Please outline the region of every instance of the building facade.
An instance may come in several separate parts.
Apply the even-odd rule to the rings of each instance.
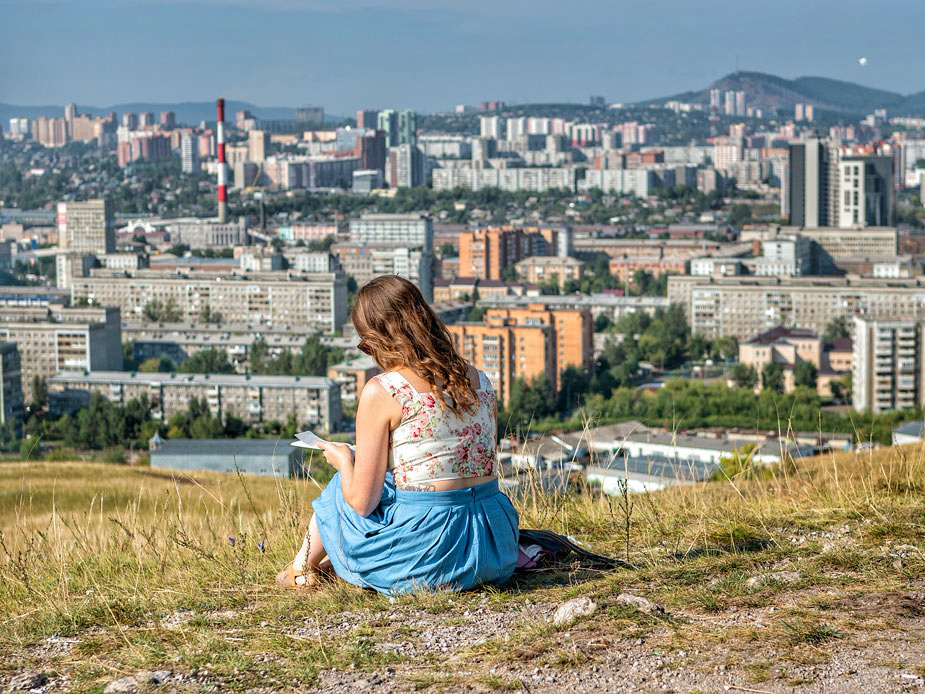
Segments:
[[[807,329],[821,334],[832,320],[839,317],[850,319],[855,316],[884,317],[902,316],[909,319],[925,318],[925,282],[922,278],[893,280],[852,277],[802,277],[784,278],[670,276],[668,280],[668,300],[683,307],[692,331],[710,338],[730,336],[743,340],[778,326]]]
[[[853,392],[853,404],[856,410],[877,413],[921,407],[925,401],[925,359],[922,354],[925,343],[925,322],[920,318],[894,320],[892,316],[881,320],[858,317],[854,318],[854,366],[852,382]],[[908,314],[899,313],[894,316],[903,316]]]
[[[115,252],[115,231],[113,210],[108,200],[100,199],[83,202],[63,202],[57,204],[57,225],[60,250],[72,253],[103,254]]]
[[[49,379],[48,384],[50,410],[56,414],[63,414],[87,406],[91,393],[98,393],[110,401],[121,404],[144,396],[154,407],[157,414],[165,421],[175,414],[187,411],[192,398],[204,400],[213,416],[222,418],[230,414],[249,423],[272,421],[284,422],[294,414],[299,425],[318,426],[329,432],[339,430],[341,423],[340,385],[327,377],[230,375],[226,374],[154,374],[118,371],[94,371],[84,372],[64,371]]]
[[[429,251],[433,251],[433,222],[430,216],[424,213],[406,214],[365,214],[357,219],[351,219],[349,223],[350,241],[361,243],[393,243],[408,246],[420,246]]]
[[[0,340],[15,343],[21,362],[23,396],[27,402],[33,398],[33,378],[47,379],[62,370],[121,369],[123,364],[120,311],[116,308],[69,308],[53,304],[45,307],[5,307],[0,314]]]
[[[0,424],[5,424],[10,421],[17,422],[22,419],[24,412],[24,402],[22,382],[22,370],[20,354],[15,343],[4,341],[0,343]]]
[[[93,305],[119,307],[127,320],[141,319],[146,305],[155,300],[164,306],[170,303],[185,321],[197,321],[207,313],[220,322],[266,324],[300,324],[325,333],[339,332],[347,317],[347,298],[346,279],[342,272],[299,274],[285,271],[247,274],[176,272],[156,270],[139,270],[135,272],[115,272],[95,269],[90,277],[74,279],[71,290],[73,303],[85,300]]]

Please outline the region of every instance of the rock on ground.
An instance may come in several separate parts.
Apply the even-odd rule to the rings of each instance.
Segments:
[[[561,604],[557,609],[553,617],[553,621],[555,625],[560,626],[571,624],[580,617],[589,615],[594,613],[597,608],[597,604],[589,598],[577,598]]]

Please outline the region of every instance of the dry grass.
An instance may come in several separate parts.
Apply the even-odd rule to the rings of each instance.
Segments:
[[[308,597],[277,590],[272,579],[297,548],[318,487],[308,482],[201,473],[177,475],[155,470],[99,464],[26,463],[0,465],[0,676],[35,667],[56,673],[75,691],[98,687],[122,673],[161,667],[183,672],[207,670],[221,687],[244,688],[258,682],[281,689],[315,683],[321,671],[332,667],[371,670],[389,665],[402,673],[409,688],[451,688],[460,680],[443,670],[446,654],[409,658],[373,645],[398,638],[427,638],[427,629],[399,626],[377,614],[424,614],[444,625],[463,624],[463,612],[483,605],[480,593],[410,596],[394,601],[338,583]],[[829,647],[876,623],[884,629],[882,609],[846,620],[836,614],[820,621],[819,611],[878,592],[898,591],[923,575],[925,539],[925,449],[918,446],[870,453],[829,455],[774,470],[768,479],[712,482],[636,496],[631,507],[592,491],[566,496],[531,494],[517,502],[523,526],[547,528],[582,539],[598,552],[628,556],[634,568],[605,573],[570,566],[520,577],[509,590],[488,593],[488,607],[500,610],[590,594],[601,606],[592,623],[575,625],[567,643],[560,630],[540,623],[450,655],[487,666],[534,662],[560,669],[582,667],[618,640],[648,638],[668,652],[696,643],[755,649],[755,643],[772,643],[782,654],[807,661],[824,657]],[[702,625],[731,608],[760,610],[787,595],[787,603],[767,630],[729,629],[719,636]],[[629,588],[668,608],[668,616],[645,615],[614,600]],[[520,679],[483,670],[468,680],[493,691],[520,688]],[[800,580],[788,584],[773,580],[749,586],[748,577],[780,568],[799,568]],[[770,664],[744,663],[759,682],[768,675]],[[332,631],[336,638],[299,632],[307,623]],[[337,630],[348,613],[363,626]],[[906,544],[900,568],[889,548]],[[630,547],[624,540],[629,507]]]

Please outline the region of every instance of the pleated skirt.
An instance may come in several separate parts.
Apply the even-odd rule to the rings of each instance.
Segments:
[[[396,490],[392,473],[387,473],[381,502],[369,516],[360,516],[344,499],[340,476],[338,472],[312,506],[324,547],[338,576],[349,583],[391,595],[413,591],[442,589],[465,590],[487,585],[502,586],[511,578],[518,556],[518,514],[496,480],[468,489],[438,492]]]

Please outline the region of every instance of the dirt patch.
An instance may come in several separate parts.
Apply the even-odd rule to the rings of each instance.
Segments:
[[[925,616],[925,600],[924,596],[898,592],[891,592],[883,594],[866,594],[836,601],[832,604],[833,608],[843,610],[847,613],[867,617],[894,617],[917,618]]]

